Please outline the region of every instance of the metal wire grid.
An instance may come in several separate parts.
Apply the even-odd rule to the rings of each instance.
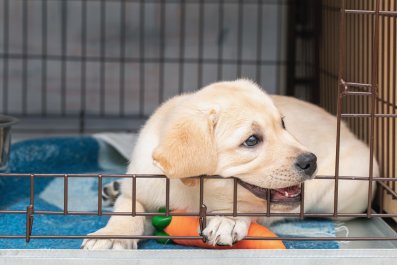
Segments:
[[[287,55],[288,59],[287,70],[287,80],[286,95],[292,96],[315,103],[319,102],[319,67],[320,54],[321,20],[322,13],[321,10],[322,1],[310,0],[289,1],[288,16],[288,40]]]
[[[285,42],[283,34],[288,1],[260,0],[219,0],[215,1],[197,0],[150,0],[74,0],[70,1],[52,0],[0,0],[2,23],[0,31],[0,51],[2,83],[0,89],[1,105],[0,109],[3,113],[25,117],[73,117],[83,119],[87,117],[117,117],[133,119],[145,118],[164,100],[176,94],[197,89],[210,82],[227,78],[248,77],[266,85],[269,71],[274,82],[271,89],[282,86],[286,61],[282,48]],[[275,35],[264,28],[269,10],[274,11],[276,22]],[[275,44],[272,51],[268,52],[269,41]]]
[[[396,2],[391,0],[339,1],[325,0],[323,4],[323,32],[327,32],[322,39],[320,70],[321,93],[320,104],[332,113],[338,114],[339,119],[344,119],[359,138],[367,142],[371,150],[371,154],[375,154],[380,164],[381,176],[392,179],[397,177],[396,162],[396,146],[397,106],[396,91],[397,59],[396,52],[397,42],[397,20],[396,15],[397,7]],[[387,189],[381,188],[376,203],[380,211],[395,212],[396,201]],[[395,181],[386,181],[389,188],[396,191]],[[339,19],[339,32],[332,27]],[[341,8],[346,8],[345,12],[340,12]],[[338,101],[338,106],[332,103]],[[339,90],[334,89],[339,85]]]
[[[338,69],[337,83],[338,81],[337,107],[338,129],[336,149],[337,157],[335,171],[335,176],[319,176],[320,179],[335,179],[334,213],[309,214],[304,212],[304,195],[301,203],[300,212],[295,214],[277,213],[271,213],[269,204],[266,212],[250,213],[251,214],[237,213],[237,203],[235,199],[232,213],[215,214],[229,216],[261,216],[308,217],[364,217],[368,218],[379,217],[397,217],[397,213],[390,212],[386,213],[383,207],[384,197],[380,195],[380,213],[374,213],[371,209],[372,194],[371,189],[373,182],[377,182],[381,192],[390,195],[393,201],[397,199],[397,194],[395,190],[395,183],[397,179],[395,172],[395,132],[395,123],[381,123],[386,119],[396,121],[395,90],[380,90],[389,87],[396,88],[395,81],[389,84],[386,78],[386,74],[379,75],[379,69],[383,69],[385,74],[387,69],[396,69],[393,61],[397,57],[386,58],[386,67],[382,66],[385,53],[391,52],[389,44],[384,45],[384,36],[395,45],[395,36],[389,31],[385,30],[386,18],[395,23],[397,15],[397,11],[392,11],[385,9],[391,6],[392,1],[373,0],[373,5],[366,2],[355,9],[348,6],[346,1],[342,0],[340,7],[330,6],[322,7],[330,12],[339,11],[339,27],[338,42],[339,59],[336,68],[330,68],[324,67],[321,72],[325,76],[334,78],[332,70]],[[26,235],[9,236],[4,234],[0,236],[4,238],[38,238],[158,238],[153,236],[88,236],[84,235],[68,236],[44,235],[31,235],[33,221],[33,217],[42,214],[57,214],[68,215],[73,214],[96,215],[118,215],[143,216],[162,215],[158,213],[136,213],[133,202],[131,212],[121,213],[110,213],[102,211],[101,199],[102,179],[106,177],[127,177],[133,179],[132,190],[136,189],[136,178],[147,177],[166,178],[162,176],[122,175],[84,175],[0,174],[4,177],[29,177],[31,182],[31,201],[26,211],[0,211],[0,214],[26,214]],[[350,123],[353,129],[359,132],[368,127],[368,133],[363,136],[369,143],[371,157],[375,152],[383,165],[382,178],[376,178],[372,175],[373,161],[369,157],[369,179],[350,176],[340,176],[338,172],[339,167],[340,125],[342,118],[351,120],[352,118],[366,120],[366,123]],[[98,177],[98,211],[92,212],[72,212],[68,210],[67,199],[67,189],[69,177]],[[64,177],[65,191],[64,211],[56,212],[48,212],[34,209],[34,179],[40,177]],[[339,180],[362,181],[369,181],[368,200],[368,213],[348,213],[342,214],[337,212],[338,200],[338,188]],[[350,42],[355,40],[350,38],[351,23],[355,22],[349,18],[358,15],[366,21],[363,25],[367,25],[368,34],[362,43],[356,45],[368,45],[369,51],[367,50],[360,56],[361,49],[356,53],[350,53],[356,47]],[[393,237],[373,237],[301,238],[295,237],[287,240],[339,240],[343,241],[370,240],[397,240]],[[200,217],[202,226],[205,226],[205,218],[213,214],[206,212],[203,202],[204,176],[200,178],[200,213],[185,213]],[[364,70],[354,70],[352,58],[360,58],[369,62]],[[352,72],[361,73],[366,82],[357,82]],[[166,203],[167,212],[163,215],[170,215],[169,198],[167,194]],[[234,179],[234,199],[237,195],[236,183]],[[381,104],[386,104],[387,108],[378,108]],[[328,14],[324,19],[330,19],[333,15]],[[333,82],[326,80],[324,87]],[[204,238],[200,237],[188,238],[198,240]],[[271,239],[269,238],[246,238],[250,239]],[[360,100],[350,102],[354,98],[358,98]],[[168,194],[170,185],[166,185]],[[162,238],[175,238],[173,237],[158,237]],[[133,201],[137,200],[134,195]],[[392,112],[383,112],[387,110]]]
[[[87,235],[32,235],[34,217],[39,218],[40,215],[81,215],[100,216],[104,215],[111,216],[115,215],[120,216],[144,216],[148,217],[155,216],[195,216],[199,217],[201,231],[206,227],[206,218],[212,216],[225,216],[276,217],[303,218],[308,217],[324,218],[335,217],[397,217],[397,214],[377,214],[369,212],[367,213],[338,213],[337,208],[337,197],[335,197],[334,204],[335,209],[333,213],[305,213],[304,206],[304,184],[301,184],[302,191],[299,212],[295,213],[272,213],[271,209],[270,190],[267,191],[268,197],[268,202],[266,212],[244,213],[237,213],[237,191],[238,179],[234,178],[225,179],[219,176],[199,176],[199,183],[199,212],[177,213],[172,213],[170,207],[170,180],[163,175],[119,175],[101,174],[97,175],[89,174],[6,174],[2,173],[0,177],[25,177],[30,179],[30,203],[25,210],[0,210],[0,214],[24,214],[26,217],[26,231],[25,235],[0,235],[0,238],[19,239],[25,238],[28,243],[32,239],[70,239],[99,238],[104,239],[108,238],[121,239],[181,239],[204,240],[204,236],[161,236],[131,235],[127,236],[123,235],[103,235],[99,236]],[[136,212],[136,200],[137,178],[152,178],[165,179],[166,182],[165,213],[153,212]],[[104,178],[128,178],[132,179],[131,185],[132,197],[131,212],[113,212],[103,211],[102,206],[102,190]],[[97,199],[98,207],[97,211],[70,211],[68,208],[68,188],[69,178],[80,178],[85,177],[97,178],[98,183],[97,189],[98,195]],[[34,190],[36,178],[55,177],[64,179],[64,206],[63,211],[48,211],[39,209],[35,209],[35,197]],[[233,211],[221,213],[209,213],[204,203],[204,191],[205,187],[204,182],[205,179],[222,179],[234,182],[233,197]],[[279,237],[278,240],[301,241],[306,241],[310,240],[321,241],[368,241],[397,240],[397,237]],[[316,176],[320,179],[335,179],[336,184],[340,179],[354,181],[368,181],[368,178],[361,178],[342,176],[336,178],[332,176]],[[381,186],[390,191],[393,196],[397,199],[397,194],[382,182],[386,179],[381,178],[377,178],[372,181],[377,181]],[[275,240],[271,237],[248,236],[244,239],[255,240]],[[368,203],[371,204],[371,191],[368,192]]]

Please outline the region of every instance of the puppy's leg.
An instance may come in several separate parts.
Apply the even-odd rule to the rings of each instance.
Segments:
[[[88,235],[123,235],[127,236],[138,235],[144,235],[145,217],[141,216],[137,217],[123,216],[112,216],[108,222],[106,226],[93,233]],[[81,249],[136,249],[139,240],[135,239],[85,239],[82,244]],[[116,200],[114,208],[114,212],[131,212],[131,198],[120,195]],[[141,203],[137,201],[136,204],[136,210],[140,212],[144,212],[144,208]]]
[[[251,222],[251,218],[245,217],[232,218],[230,217],[223,217],[215,216],[217,217],[210,218],[207,227],[203,231],[203,235],[206,237],[208,244],[215,246],[216,245],[231,245],[238,241],[242,239],[247,235],[249,227]]]

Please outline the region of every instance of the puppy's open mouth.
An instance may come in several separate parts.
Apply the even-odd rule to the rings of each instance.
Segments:
[[[267,189],[263,188],[244,182],[239,179],[238,178],[238,183],[243,187],[252,193],[256,196],[262,199],[267,200],[268,198],[268,192],[270,192],[270,201],[273,202],[283,203],[288,202],[299,202],[301,199],[301,186],[299,185],[292,186],[284,188],[274,189]]]

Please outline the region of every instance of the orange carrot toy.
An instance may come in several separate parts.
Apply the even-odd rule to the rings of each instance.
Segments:
[[[156,230],[155,235],[160,236],[199,236],[198,230],[199,224],[199,217],[181,216],[154,216],[152,219],[152,223]],[[285,246],[281,240],[242,240],[231,246],[212,246],[200,240],[188,240],[178,239],[172,241],[179,245],[192,246],[204,248],[219,249],[285,249]],[[248,236],[277,237],[275,234],[265,227],[256,223],[251,223],[248,233]],[[169,240],[158,240],[163,243],[167,243]]]

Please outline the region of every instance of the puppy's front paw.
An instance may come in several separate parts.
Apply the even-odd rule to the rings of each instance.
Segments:
[[[217,245],[231,245],[238,241],[242,239],[247,235],[250,222],[249,218],[238,218],[218,217],[214,217],[209,220],[207,227],[203,231],[203,235],[207,238],[207,243],[214,246]]]
[[[91,250],[104,249],[137,249],[138,247],[138,241],[140,240],[134,239],[85,239],[82,244],[80,248],[83,249]],[[105,227],[97,231],[87,235],[122,235]]]
[[[116,181],[114,181],[110,183],[106,185],[105,185],[102,191],[102,197],[104,205],[109,206],[113,206],[115,202],[115,200],[119,197],[120,193],[120,182]]]

